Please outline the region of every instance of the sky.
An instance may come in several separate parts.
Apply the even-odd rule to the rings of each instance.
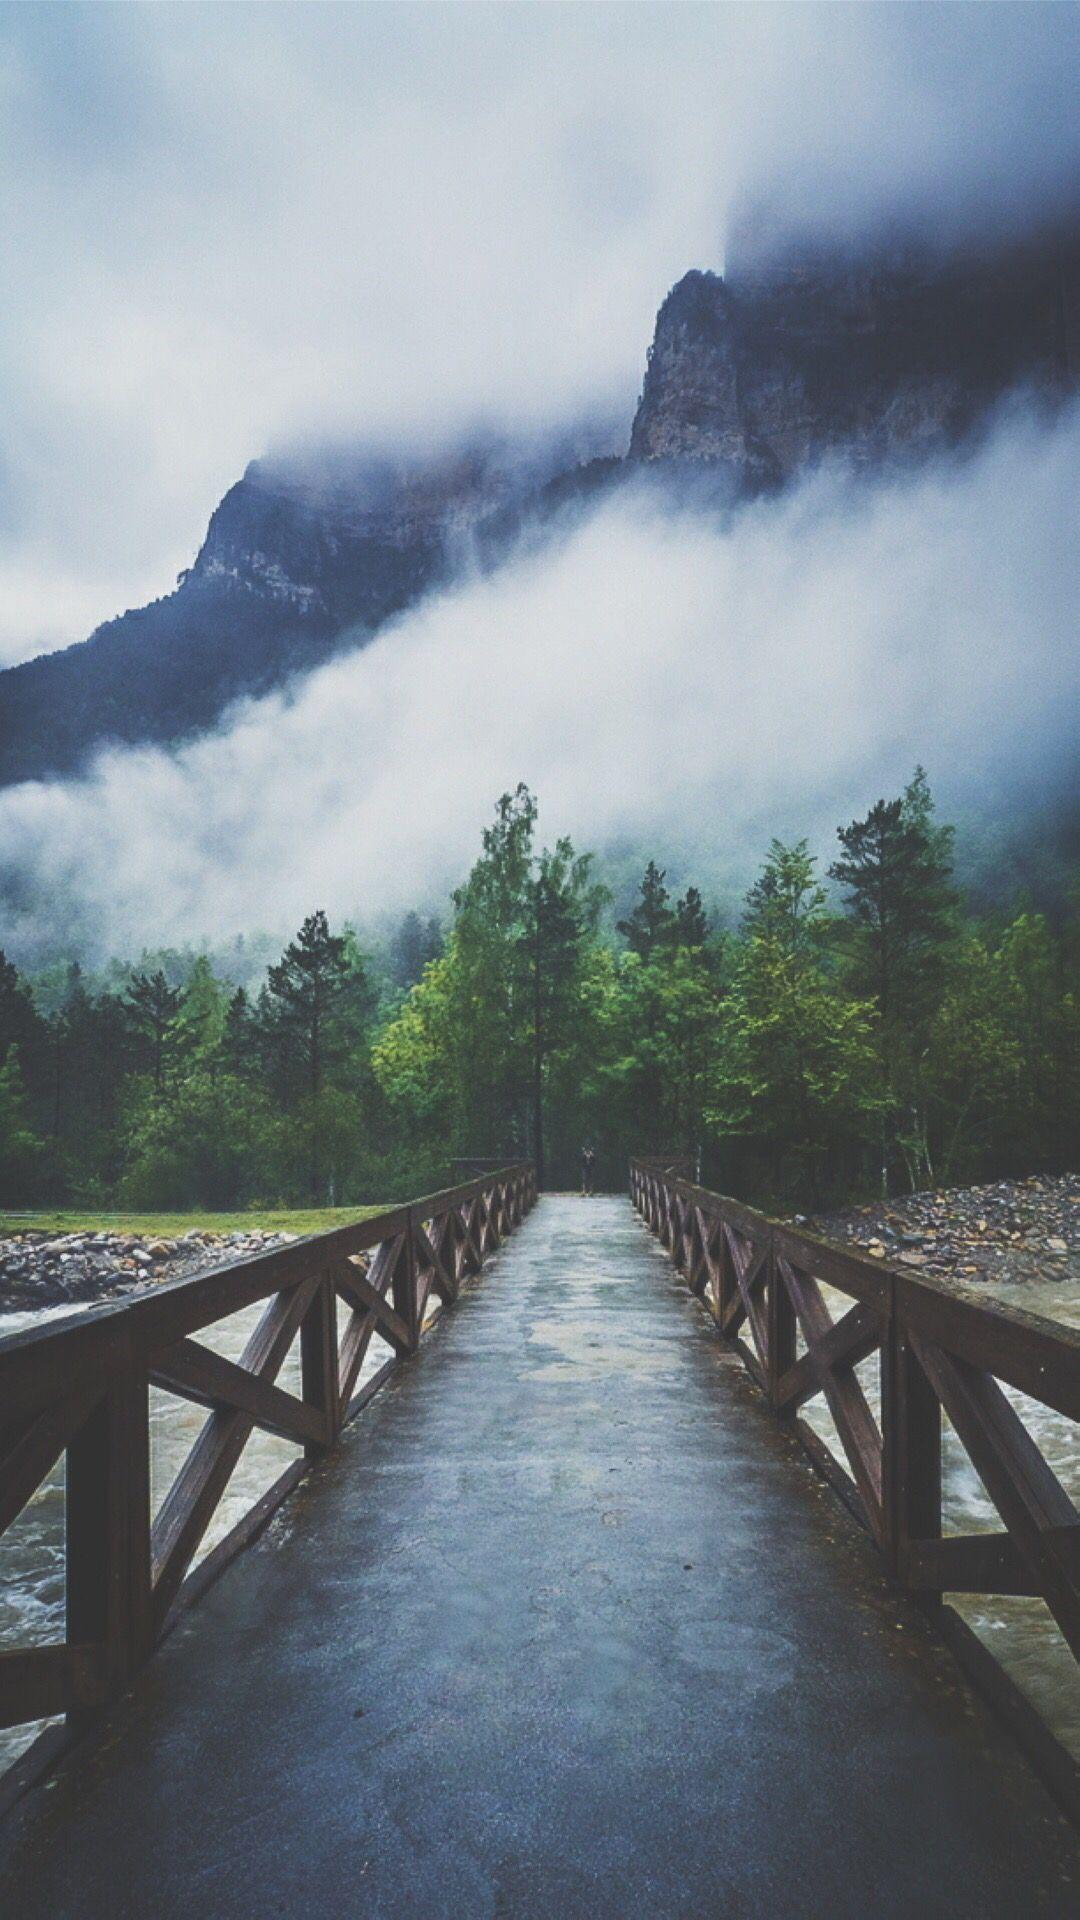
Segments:
[[[253,456],[296,440],[453,433],[477,423],[558,427],[588,413],[631,415],[658,302],[690,265],[722,267],[731,209],[754,197],[796,219],[857,230],[898,216],[919,218],[946,237],[973,227],[1023,226],[1052,208],[1077,173],[1080,116],[1075,115],[1079,11],[1072,6],[493,5],[0,6],[0,419],[0,665],[82,638],[102,619],[167,591],[198,548],[214,504]]]

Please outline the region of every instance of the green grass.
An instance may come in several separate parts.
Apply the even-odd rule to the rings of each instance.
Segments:
[[[300,1235],[320,1233],[365,1219],[386,1209],[374,1206],[287,1210],[255,1210],[223,1213],[207,1212],[100,1212],[73,1210],[12,1211],[0,1209],[0,1237],[26,1231],[37,1231],[57,1234],[107,1232],[172,1239],[192,1230],[225,1232],[244,1231],[282,1231]]]

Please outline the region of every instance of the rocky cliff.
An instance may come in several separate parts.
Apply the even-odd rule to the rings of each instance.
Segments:
[[[200,553],[171,595],[104,625],[87,642],[0,673],[0,781],[4,783],[75,768],[105,742],[174,741],[206,729],[238,698],[265,693],[347,645],[355,645],[468,564],[497,565],[526,523],[543,523],[626,475],[705,475],[715,496],[724,501],[779,486],[824,454],[837,453],[861,466],[924,455],[956,443],[1010,389],[1025,384],[1049,403],[1074,388],[1079,357],[1077,232],[1072,230],[1004,251],[941,260],[923,249],[882,248],[872,254],[789,248],[780,258],[737,247],[725,278],[695,270],[681,279],[661,307],[626,457],[616,459],[593,432],[542,450],[492,444],[403,460],[339,451],[253,464],[217,507]]]
[[[0,784],[73,769],[104,743],[169,742],[206,730],[236,699],[264,694],[329,657],[339,646],[361,644],[395,615],[469,565],[493,566],[513,541],[526,513],[553,513],[562,505],[566,477],[552,474],[566,457],[565,446],[545,455],[507,445],[402,462],[337,452],[252,464],[215,510],[199,555],[169,596],[104,624],[88,641],[0,673]]]
[[[831,451],[861,465],[922,456],[954,445],[1004,392],[1024,384],[1050,402],[1073,387],[1080,358],[1080,248],[1075,235],[1056,234],[1009,251],[941,259],[924,249],[895,245],[870,255],[794,247],[779,259],[735,256],[726,277],[691,271],[672,290],[660,311],[630,446],[633,461],[698,463],[726,473],[738,489],[777,485]]]

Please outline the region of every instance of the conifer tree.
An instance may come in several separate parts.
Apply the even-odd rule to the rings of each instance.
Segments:
[[[844,855],[829,868],[830,876],[844,887],[851,921],[850,972],[854,991],[872,1000],[876,1010],[884,1098],[881,1149],[881,1187],[888,1194],[894,1143],[900,1140],[916,1181],[929,1170],[921,1070],[932,1016],[941,994],[955,931],[956,898],[951,885],[952,829],[934,824],[932,800],[925,774],[920,767],[900,799],[877,801],[865,818],[837,830]]]
[[[308,917],[278,963],[268,969],[266,999],[276,1034],[302,1066],[309,1111],[310,1146],[309,1163],[310,1189],[313,1203],[322,1199],[322,1098],[327,1072],[339,1057],[345,1040],[344,1027],[350,992],[362,986],[346,937],[330,933],[326,912],[319,910]]]
[[[0,1060],[0,1204],[25,1203],[42,1154],[42,1143],[30,1125],[25,1092],[17,1047],[10,1045]]]
[[[684,896],[677,901],[674,913],[673,936],[677,945],[693,949],[702,949],[707,942],[709,931],[708,919],[700,892],[696,886],[689,885]]]
[[[666,870],[660,868],[650,858],[641,883],[639,899],[627,919],[618,922],[617,926],[631,950],[647,961],[661,944],[670,938],[675,921],[666,884]]]
[[[160,966],[154,973],[136,972],[132,977],[127,996],[127,1004],[132,1024],[145,1043],[149,1054],[154,1091],[157,1095],[163,1091],[165,1071],[173,1050],[176,1032],[176,1021],[183,997],[181,989],[170,986]]]

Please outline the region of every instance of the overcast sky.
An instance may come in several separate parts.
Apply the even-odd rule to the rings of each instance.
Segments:
[[[1025,219],[1076,176],[1075,7],[547,5],[85,6],[0,8],[0,227],[5,295],[0,311],[0,662],[80,638],[102,618],[167,590],[198,545],[213,505],[252,455],[302,434],[454,431],[474,419],[559,423],[592,407],[632,409],[657,303],[689,265],[720,265],[732,197],[765,188],[782,203],[845,221],[916,205],[938,222]]]

